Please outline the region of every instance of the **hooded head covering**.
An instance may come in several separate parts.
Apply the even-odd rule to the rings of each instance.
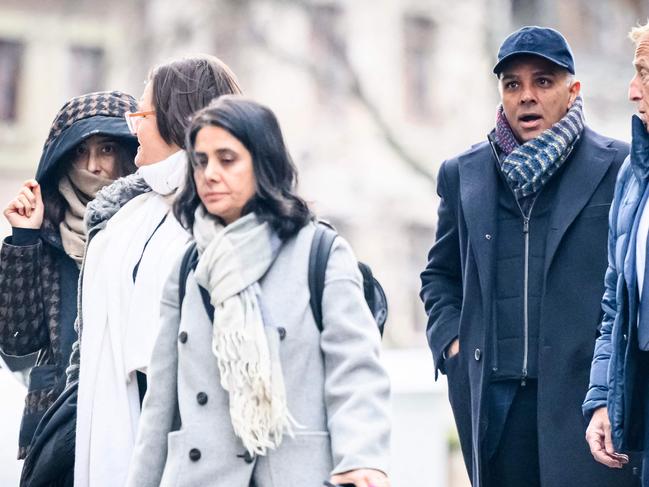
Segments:
[[[36,178],[41,184],[47,180],[61,162],[64,155],[84,140],[95,135],[103,135],[120,139],[127,144],[134,147],[137,143],[136,137],[130,133],[124,117],[126,111],[137,112],[137,101],[130,95],[117,91],[110,92],[98,92],[84,95],[73,98],[66,103],[57,114],[53,122],[47,139],[45,143],[37,171]]]
[[[57,246],[61,245],[67,254],[79,264],[81,260],[85,243],[85,230],[83,223],[86,203],[91,200],[99,187],[109,184],[113,181],[98,176],[78,174],[66,170],[65,174],[59,172],[59,168],[70,161],[69,152],[88,138],[97,135],[103,135],[115,139],[119,145],[134,153],[137,143],[136,137],[130,133],[124,116],[127,111],[137,111],[137,102],[132,96],[118,91],[92,93],[73,98],[64,105],[55,117],[45,144],[36,174],[36,179],[41,185],[45,202],[45,217],[41,230],[41,236]],[[126,172],[132,172],[136,169],[133,163],[131,170]],[[79,188],[74,185],[83,182]]]

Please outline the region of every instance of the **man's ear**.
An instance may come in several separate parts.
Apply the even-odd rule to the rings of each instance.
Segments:
[[[580,93],[581,85],[580,81],[576,80],[575,79],[569,88],[570,95],[568,108],[570,108]]]

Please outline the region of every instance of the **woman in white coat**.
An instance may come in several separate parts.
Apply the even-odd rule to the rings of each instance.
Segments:
[[[390,424],[388,412],[389,381],[379,359],[380,335],[363,295],[362,279],[350,247],[340,236],[336,239],[328,262],[323,300],[323,332],[318,330],[310,308],[307,275],[310,245],[316,228],[306,203],[295,194],[296,171],[286,150],[277,120],[269,109],[237,96],[224,96],[194,116],[188,132],[187,143],[191,165],[186,184],[174,207],[177,217],[192,233],[198,249],[198,264],[186,277],[184,297],[180,303],[179,262],[166,284],[161,307],[162,323],[149,370],[149,386],[127,485],[131,487],[221,485],[231,487],[317,487],[327,479],[335,484],[352,483],[361,487],[389,485],[387,477]]]
[[[190,115],[220,95],[240,92],[235,76],[223,63],[210,55],[172,61],[153,69],[140,100],[138,112],[126,114],[127,120],[140,145],[135,160],[138,170],[133,176],[121,179],[101,192],[87,210],[88,244],[80,279],[79,310],[80,360],[76,432],[75,487],[121,486],[125,482],[140,415],[141,400],[146,387],[146,372],[160,321],[160,302],[163,286],[175,257],[190,237],[171,213],[171,207],[185,176],[187,163],[184,134]],[[79,362],[79,354],[73,354],[68,380],[75,380]]]

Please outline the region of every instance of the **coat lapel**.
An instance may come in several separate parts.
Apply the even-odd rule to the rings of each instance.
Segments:
[[[484,303],[489,302],[495,267],[494,262],[495,244],[498,178],[495,159],[488,144],[483,149],[459,158],[460,188],[460,197],[470,243],[475,259]]]
[[[587,127],[583,133],[581,143],[575,148],[575,152],[566,163],[566,166],[561,178],[553,206],[546,243],[545,274],[546,275],[561,241],[567,230],[588,202],[609,169],[615,157],[617,150],[606,146],[602,141],[598,140]]]

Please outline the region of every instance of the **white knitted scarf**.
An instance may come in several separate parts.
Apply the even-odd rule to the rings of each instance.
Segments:
[[[199,259],[195,272],[196,281],[209,292],[211,302],[215,309],[213,324],[212,350],[217,359],[222,387],[229,393],[230,416],[234,431],[250,454],[263,455],[280,445],[284,432],[292,436],[296,423],[289,413],[277,341],[267,338],[261,299],[261,290],[258,282],[271,266],[281,247],[281,241],[267,222],[260,222],[255,214],[249,214],[224,227],[200,205],[195,214],[193,231],[199,251]]]

